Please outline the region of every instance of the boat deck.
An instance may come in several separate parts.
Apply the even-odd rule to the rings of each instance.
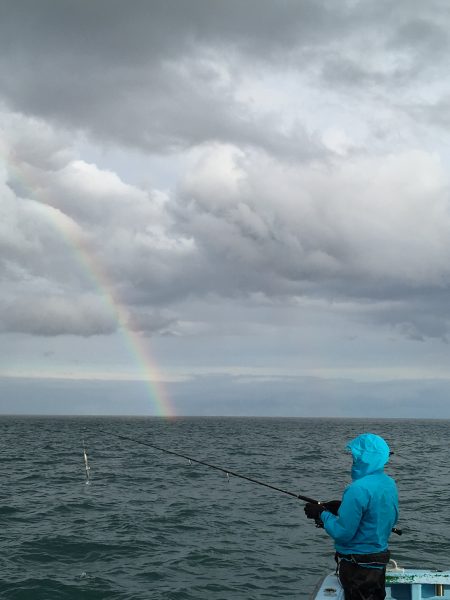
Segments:
[[[450,571],[435,571],[407,568],[406,569],[395,567],[386,571],[386,600],[438,600],[443,598],[450,599]],[[344,594],[339,582],[335,574],[329,574],[319,583],[316,589],[311,596],[311,600],[344,600]]]

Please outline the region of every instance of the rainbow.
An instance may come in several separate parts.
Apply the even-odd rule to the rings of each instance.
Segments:
[[[4,165],[8,176],[19,184],[29,198],[51,209],[47,213],[54,227],[66,245],[91,284],[101,296],[114,318],[125,345],[134,363],[138,366],[141,373],[141,379],[145,382],[147,390],[157,416],[172,417],[176,416],[175,410],[163,384],[163,377],[149,351],[148,344],[144,344],[142,337],[132,326],[130,315],[126,307],[120,300],[105,270],[90,249],[77,227],[60,211],[54,208],[51,203],[45,201],[43,194],[38,192],[30,177],[13,158],[9,152],[2,152]]]

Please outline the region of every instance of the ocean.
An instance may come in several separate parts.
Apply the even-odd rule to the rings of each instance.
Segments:
[[[402,536],[391,536],[391,553],[400,565],[450,570],[450,522],[449,421],[267,418],[218,418],[4,417],[0,417],[0,598],[23,600],[148,600],[212,600],[307,599],[319,578],[334,569],[332,540],[304,516],[303,503],[281,493],[163,453],[129,441],[118,439],[115,434],[128,436],[220,466],[300,494],[325,500],[338,499],[349,480],[351,461],[344,444],[366,430],[384,436],[394,452],[387,469],[399,486]],[[88,486],[83,458],[83,437],[91,468]]]

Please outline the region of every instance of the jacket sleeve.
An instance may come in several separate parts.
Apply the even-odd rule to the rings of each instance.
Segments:
[[[337,516],[327,511],[322,512],[321,517],[326,532],[338,543],[348,543],[354,536],[359,526],[363,513],[367,506],[368,500],[364,491],[358,487],[351,485],[345,490]]]

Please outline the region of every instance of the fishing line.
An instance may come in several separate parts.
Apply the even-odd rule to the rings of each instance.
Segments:
[[[223,468],[213,464],[193,458],[184,454],[163,448],[159,446],[120,434],[105,431],[101,429],[96,429],[104,434],[114,436],[120,439],[129,441],[158,450],[164,453],[188,460],[191,463],[197,463],[224,473],[228,476],[233,476],[237,478],[243,479],[251,482],[271,489],[290,496],[303,501],[318,504],[321,502],[306,496],[297,494],[258,480],[245,475],[240,474],[229,469]]]
[[[230,476],[230,475],[265,487],[279,492],[305,502],[309,503],[327,505],[327,502],[322,502],[304,495],[298,494],[261,481],[256,479],[210,463],[200,460],[172,450],[168,450],[159,446],[133,438],[124,435],[106,431],[100,428],[95,430],[104,434],[112,436],[157,450],[164,453],[188,460],[189,464],[196,463],[221,472],[226,474],[228,481]],[[392,532],[402,536],[402,531],[394,527]]]

